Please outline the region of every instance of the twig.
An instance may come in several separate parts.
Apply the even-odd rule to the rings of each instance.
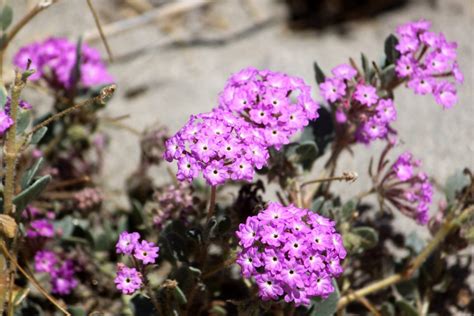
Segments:
[[[457,218],[451,219],[447,219],[430,242],[417,257],[416,256],[401,273],[394,274],[386,278],[370,284],[363,288],[348,294],[340,298],[337,309],[341,309],[351,302],[365,296],[379,291],[385,288],[411,278],[413,274],[426,260],[432,253],[444,240],[451,231],[456,228],[467,218],[473,214],[474,206],[472,206],[462,211],[462,212]]]
[[[20,266],[16,260],[9,252],[5,245],[4,241],[0,241],[0,248],[2,252],[19,271],[29,280],[38,291],[42,294],[54,305],[66,315],[71,316],[71,314],[67,311],[63,305],[58,302],[55,298],[48,294],[48,293],[39,283],[35,278],[28,273]]]
[[[147,12],[139,16],[106,25],[103,28],[103,33],[108,36],[112,36],[127,31],[146,25],[163,18],[183,13],[203,6],[212,3],[212,0],[196,0],[192,1],[182,1],[164,5],[161,7]],[[96,30],[84,33],[84,40],[89,41],[97,40],[100,36]]]
[[[103,43],[106,49],[109,59],[110,62],[113,62],[113,57],[112,52],[109,45],[106,37],[104,33],[97,13],[93,5],[91,0],[87,0],[88,5],[91,12],[93,16],[96,26],[98,30]]]
[[[115,85],[110,85],[103,88],[98,96],[72,106],[50,117],[37,125],[30,130],[25,136],[22,143],[20,151],[23,150],[26,145],[29,136],[33,135],[37,131],[43,127],[47,126],[52,122],[59,119],[80,108],[90,105],[94,103],[103,103],[108,98],[112,96],[115,91],[116,87]]]
[[[305,182],[301,184],[301,188],[311,184],[329,181],[342,181],[353,182],[358,178],[358,174],[355,172],[343,172],[343,176],[334,176],[322,178],[317,179]]]
[[[3,84],[3,64],[4,56],[9,44],[19,31],[38,14],[49,7],[60,0],[42,0],[17,22],[6,35],[5,39],[2,44],[0,50],[0,84]]]

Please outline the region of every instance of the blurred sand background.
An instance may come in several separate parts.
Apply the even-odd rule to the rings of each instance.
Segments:
[[[216,105],[218,94],[230,74],[250,65],[259,68],[267,68],[302,77],[313,86],[314,96],[320,100],[314,79],[312,64],[316,60],[326,71],[352,56],[358,60],[361,51],[376,62],[383,57],[383,40],[401,23],[420,18],[432,20],[434,31],[443,31],[449,40],[458,42],[459,63],[465,74],[465,83],[459,90],[459,103],[451,110],[444,110],[430,97],[417,96],[407,89],[397,89],[396,100],[399,116],[395,126],[404,144],[396,149],[400,152],[408,149],[421,159],[425,170],[442,183],[455,168],[474,167],[474,0],[411,1],[407,6],[366,19],[349,22],[339,26],[331,26],[322,30],[292,31],[287,27],[285,7],[282,2],[271,0],[252,0],[252,7],[244,7],[240,1],[223,0],[214,2],[207,10],[197,9],[170,19],[165,19],[108,37],[116,61],[109,66],[119,89],[103,116],[114,117],[130,114],[130,118],[122,122],[139,130],[158,122],[165,123],[173,133],[186,121],[190,114],[207,111]],[[50,35],[67,36],[75,40],[81,35],[96,39],[89,43],[105,53],[104,47],[95,34],[94,21],[85,0],[63,0],[34,19],[32,23],[23,29],[9,51],[9,57],[20,46],[34,40],[41,40]],[[122,190],[126,178],[136,166],[139,156],[137,136],[125,130],[107,127],[111,139],[103,181],[111,192]],[[368,188],[366,172],[369,158],[378,153],[381,146],[356,146],[354,156],[344,155],[338,171],[356,171],[362,176],[355,184],[338,184],[346,196],[356,193],[355,189]],[[103,24],[107,25],[135,15],[117,6],[117,1],[94,0]],[[33,1],[12,0],[17,20]],[[158,171],[158,181],[166,181],[166,173]],[[318,174],[319,163],[313,173]]]

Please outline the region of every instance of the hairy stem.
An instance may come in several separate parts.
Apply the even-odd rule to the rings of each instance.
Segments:
[[[16,138],[17,116],[19,105],[19,100],[21,92],[25,84],[21,79],[21,73],[16,73],[15,81],[12,90],[11,106],[9,115],[14,122],[7,132],[5,150],[5,169],[6,167],[4,185],[5,185],[3,197],[4,201],[4,213],[10,216],[13,212],[13,202],[15,183],[15,174],[17,155]]]

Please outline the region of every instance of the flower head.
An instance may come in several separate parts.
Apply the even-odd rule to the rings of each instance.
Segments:
[[[458,101],[456,91],[454,84],[444,79],[452,77],[456,83],[463,83],[464,78],[456,60],[457,56],[457,44],[454,42],[448,42],[443,33],[437,34],[428,30],[432,24],[426,21],[422,20],[420,21],[407,23],[402,25],[397,28],[397,32],[399,36],[399,42],[396,48],[401,54],[399,58],[396,62],[396,73],[401,78],[406,78],[408,81],[408,86],[418,94],[426,94],[430,93],[434,95],[436,102],[446,108],[451,108]]]
[[[117,273],[116,277],[114,281],[118,290],[125,294],[131,295],[139,289],[140,289],[143,283],[142,276],[135,268],[131,268],[127,267],[122,264],[117,264]]]
[[[316,296],[327,297],[334,289],[330,279],[343,273],[340,261],[346,254],[341,237],[335,230],[335,222],[304,209],[297,208],[292,205],[285,207],[277,203],[271,203],[257,216],[249,217],[245,224],[240,224],[237,234],[242,251],[238,254],[237,262],[240,266],[245,277],[254,277],[258,287],[260,297],[264,300],[275,300],[284,299],[297,305],[308,305],[311,298]],[[318,291],[314,291],[316,281],[324,282],[329,279],[329,285],[323,283]]]
[[[191,116],[186,125],[165,143],[166,150],[163,157],[170,162],[174,160],[178,162],[177,179],[191,181],[201,173],[208,183],[214,187],[231,179],[237,181],[252,181],[255,168],[259,169],[265,166],[269,157],[268,149],[272,147],[278,150],[284,145],[289,143],[290,137],[309,123],[309,120],[317,118],[318,104],[311,98],[310,89],[302,79],[271,71],[246,68],[230,77],[224,89],[219,96],[219,106],[211,112]]]
[[[36,252],[34,259],[34,266],[36,271],[39,272],[52,273],[58,261],[58,260],[54,252],[45,250],[40,251]]]
[[[147,242],[146,240],[142,240],[140,244],[139,242],[135,247],[134,253],[134,257],[139,260],[144,264],[151,264],[155,263],[157,256],[158,258],[159,247],[155,246],[156,245],[152,242]]]
[[[76,80],[73,75],[73,71],[77,58],[77,44],[64,38],[55,38],[53,37],[39,43],[33,43],[23,47],[16,53],[13,61],[15,65],[21,69],[25,70],[28,65],[36,72],[28,79],[35,81],[43,79],[53,88],[65,89],[66,90],[70,89]],[[80,75],[79,82],[81,86],[86,88],[103,84],[111,83],[113,79],[107,71],[105,64],[101,60],[100,55],[98,51],[83,43],[81,49]]]
[[[140,237],[139,233],[135,232],[131,233],[125,231],[120,234],[119,239],[116,245],[116,252],[119,254],[129,255],[133,253],[137,246],[138,246]]]
[[[427,223],[429,218],[429,206],[432,202],[433,188],[428,177],[424,172],[415,171],[421,164],[419,160],[415,160],[410,152],[405,152],[398,157],[396,161],[392,164],[384,177],[382,185],[383,187],[385,200],[405,215],[415,219],[418,223],[423,225]]]

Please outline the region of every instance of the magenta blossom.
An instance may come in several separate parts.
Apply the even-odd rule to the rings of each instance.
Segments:
[[[451,108],[458,101],[456,89],[453,83],[446,79],[453,78],[455,82],[462,84],[464,80],[464,76],[460,70],[457,61],[457,43],[447,41],[443,33],[436,34],[430,31],[431,23],[421,19],[420,21],[407,23],[398,27],[397,32],[399,36],[399,42],[396,48],[401,54],[400,58],[396,61],[396,72],[399,77],[408,80],[408,87],[415,91],[416,94],[433,94],[437,103],[441,105],[445,108]]]
[[[239,229],[236,233],[242,250],[238,255],[236,262],[240,265],[243,277],[254,277],[259,289],[259,296],[264,300],[275,300],[284,299],[297,305],[309,305],[310,299],[317,296],[325,298],[334,290],[332,283],[315,290],[315,283],[319,279],[330,279],[338,276],[343,272],[339,261],[346,256],[341,237],[335,230],[335,222],[307,210],[297,208],[292,205],[285,207],[277,203],[271,203],[257,216],[249,217],[245,224],[240,224]]]
[[[116,277],[114,281],[118,290],[125,294],[130,295],[140,289],[143,283],[142,276],[135,268],[131,268],[127,267],[122,264],[117,264],[117,273]]]

